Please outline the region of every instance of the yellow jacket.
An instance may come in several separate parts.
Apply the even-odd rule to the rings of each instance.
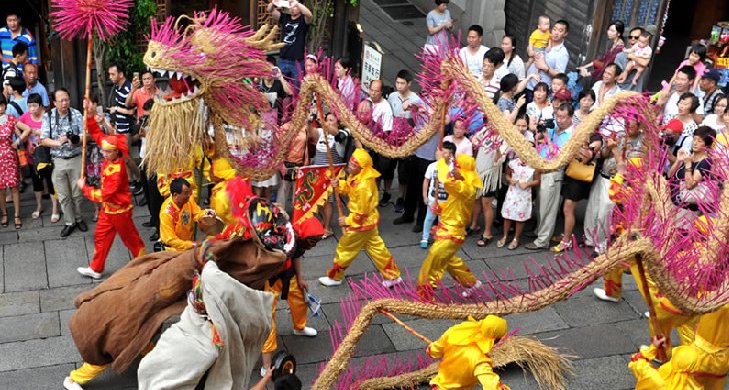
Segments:
[[[729,304],[720,309],[712,313],[705,314],[699,319],[694,340],[690,345],[684,345],[673,348],[670,361],[662,365],[657,369],[651,365],[650,360],[654,359],[658,350],[653,345],[642,348],[640,352],[633,355],[629,367],[637,379],[636,390],[660,389],[673,390],[685,389],[690,390],[723,390],[729,370]]]
[[[475,165],[474,159],[470,156],[464,155],[459,155],[456,160],[457,168],[463,177],[463,180],[456,180],[450,172],[450,168],[444,158],[438,161],[438,177],[448,195],[448,199],[439,205],[441,209],[440,214],[440,221],[435,235],[435,239],[451,239],[457,242],[463,242],[466,234],[465,230],[466,226],[471,221],[472,209],[477,190],[482,185],[474,169]]]
[[[437,376],[430,380],[430,384],[435,385],[440,389],[471,389],[477,384],[481,384],[484,390],[506,390],[510,388],[502,383],[499,376],[493,372],[493,361],[489,355],[495,340],[504,336],[507,331],[506,321],[494,315],[490,315],[480,321],[476,321],[471,318],[467,321],[453,326],[446,331],[439,339],[428,346],[427,353],[431,358],[441,358]]]
[[[187,166],[181,168],[173,173],[165,174],[157,172],[157,185],[161,195],[165,199],[170,198],[170,183],[176,178],[185,178],[189,183],[193,192],[192,199],[198,199],[198,193],[197,182],[195,179],[195,169],[200,167],[204,157],[203,156],[201,148],[196,148],[194,152],[193,157],[189,159]],[[205,166],[208,166],[207,161]]]
[[[168,250],[181,252],[193,247],[195,243],[193,240],[194,226],[204,214],[203,210],[198,206],[192,198],[180,209],[169,196],[162,205],[160,215],[160,239],[164,244]]]
[[[379,224],[378,197],[378,188],[375,180],[381,174],[372,167],[372,160],[368,153],[363,149],[358,148],[353,152],[352,157],[362,169],[357,175],[352,175],[348,179],[339,181],[339,185],[340,193],[349,196],[349,200],[348,207],[350,211],[346,218],[346,230],[351,231],[365,231],[374,229]]]

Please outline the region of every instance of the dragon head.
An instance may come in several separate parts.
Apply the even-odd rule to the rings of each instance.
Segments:
[[[274,49],[273,39],[277,29],[265,26],[256,33],[241,24],[241,20],[223,12],[213,10],[208,13],[195,13],[192,17],[184,15],[176,19],[170,17],[161,25],[152,19],[148,48],[142,61],[154,72],[169,79],[171,91],[157,98],[151,114],[152,126],[156,131],[149,136],[150,147],[172,148],[171,153],[164,153],[158,157],[150,156],[146,162],[151,169],[169,172],[180,166],[184,166],[194,147],[209,142],[208,129],[210,123],[223,123],[243,129],[256,129],[260,123],[260,114],[271,109],[266,97],[258,91],[252,80],[270,74],[272,65],[266,61],[266,51]]]

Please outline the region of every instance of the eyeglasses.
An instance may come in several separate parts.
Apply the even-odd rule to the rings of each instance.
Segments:
[[[640,36],[639,35],[637,36],[631,36],[633,35],[629,36],[629,38],[635,40],[639,39]]]

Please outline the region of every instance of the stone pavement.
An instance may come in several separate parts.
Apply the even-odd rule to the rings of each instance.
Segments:
[[[73,299],[79,292],[92,288],[94,283],[76,273],[76,267],[87,265],[93,252],[93,223],[87,233],[75,232],[66,239],[59,239],[60,224],[50,224],[48,211],[36,222],[28,218],[33,208],[30,190],[21,199],[24,227],[17,232],[12,226],[0,230],[3,263],[0,274],[0,389],[59,389],[64,376],[79,363],[80,358],[67,328],[67,322],[73,311]],[[535,336],[547,344],[563,348],[565,352],[578,356],[575,361],[576,377],[570,381],[570,389],[603,389],[608,382],[611,389],[628,389],[635,383],[627,368],[629,357],[640,345],[648,342],[645,319],[640,317],[645,308],[632,280],[625,278],[627,286],[625,297],[616,305],[595,300],[589,287],[568,300],[532,313],[507,316],[510,328],[520,328],[519,334]],[[294,337],[285,304],[278,309],[280,347],[287,349],[297,357],[301,377],[307,384],[314,378],[320,364],[331,355],[328,326],[342,319],[338,301],[351,291],[350,287],[323,288],[315,282],[332,262],[337,237],[324,240],[306,256],[303,272],[310,282],[310,291],[322,300],[322,315],[309,323],[321,333],[315,338]],[[422,343],[389,320],[378,318],[361,341],[356,358],[378,355],[403,357],[423,349]],[[486,248],[478,248],[473,237],[464,244],[461,254],[476,273],[513,267],[515,277],[522,285],[527,281],[521,262],[534,255],[541,262],[547,253],[528,252],[521,248],[514,251],[495,248],[494,244]],[[427,252],[418,247],[419,235],[410,232],[410,226],[396,227],[391,222],[396,216],[391,205],[382,210],[381,232],[401,268],[414,275]],[[136,387],[136,366],[120,376],[110,371],[86,386],[87,389],[131,389]],[[505,382],[515,389],[537,389],[534,379],[516,366],[503,372]],[[411,319],[406,322],[428,337],[435,338],[454,322]],[[122,267],[131,257],[117,238],[107,263],[107,274]],[[348,271],[348,276],[358,279],[375,269],[364,252]],[[136,207],[135,220],[144,239],[153,232],[140,226],[149,217],[145,207]],[[87,203],[87,221],[90,221],[91,209]]]

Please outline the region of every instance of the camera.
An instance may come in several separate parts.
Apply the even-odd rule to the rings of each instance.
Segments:
[[[555,127],[555,124],[554,119],[549,118],[551,119],[545,119],[542,123],[537,125],[537,131],[540,132],[546,132],[547,130]]]
[[[70,131],[69,130],[66,134],[66,136],[71,144],[74,145],[78,145],[80,142],[80,136]]]

